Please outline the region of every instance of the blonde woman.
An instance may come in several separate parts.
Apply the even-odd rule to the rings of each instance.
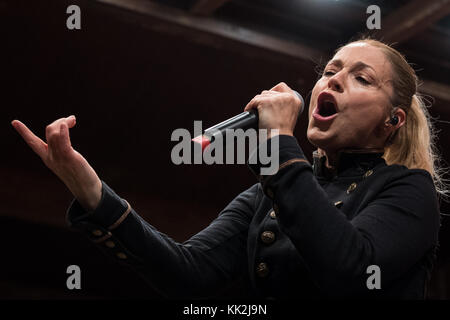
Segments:
[[[164,295],[171,297],[212,297],[235,281],[240,281],[243,290],[238,295],[263,298],[284,298],[339,297],[423,299],[438,243],[438,234],[440,223],[438,194],[443,192],[434,152],[432,131],[426,111],[418,94],[416,75],[400,53],[383,43],[373,40],[359,40],[341,47],[325,67],[322,75],[313,88],[309,108],[308,138],[317,148],[312,165],[307,160],[293,135],[299,108],[299,99],[286,84],[282,83],[258,95],[247,104],[246,110],[256,108],[259,113],[259,127],[265,129],[278,129],[279,135],[269,137],[279,141],[280,169],[272,176],[259,176],[259,164],[251,166],[259,181],[232,201],[208,227],[183,243],[177,243],[145,221],[97,175],[84,158],[71,147],[68,130],[77,122],[74,117],[59,119],[46,128],[46,144],[18,121],[13,121],[13,126],[50,169],[58,175],[76,197],[66,215],[71,225],[83,231],[105,252],[130,265]]]

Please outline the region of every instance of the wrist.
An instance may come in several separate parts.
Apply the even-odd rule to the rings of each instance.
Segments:
[[[96,209],[100,202],[102,194],[102,182],[96,174],[81,175],[75,174],[61,178],[64,183],[84,209],[88,211],[92,211]]]
[[[78,190],[74,195],[77,200],[82,206],[85,210],[90,211],[94,211],[98,206],[101,200],[102,194],[102,184],[100,180],[98,178],[98,182],[97,180],[94,185]]]

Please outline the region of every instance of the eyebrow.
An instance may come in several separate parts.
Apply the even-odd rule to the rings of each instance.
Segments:
[[[363,69],[368,68],[372,69],[375,74],[377,74],[373,67],[361,61],[357,61],[352,67],[352,70],[359,70]],[[329,61],[328,65],[334,65],[340,68],[342,68],[343,64],[342,60],[338,59],[334,59]]]

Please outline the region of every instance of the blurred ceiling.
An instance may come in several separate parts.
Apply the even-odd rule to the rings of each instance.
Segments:
[[[450,0],[431,0],[427,1],[415,0],[384,1],[366,0],[285,0],[281,1],[263,0],[100,0],[96,2],[121,8],[145,17],[142,21],[146,26],[161,32],[182,34],[193,41],[205,43],[215,47],[240,48],[261,50],[278,53],[289,59],[319,62],[330,57],[335,49],[351,40],[363,36],[370,36],[392,44],[403,53],[414,66],[423,82],[421,91],[438,99],[450,101],[450,88],[448,78],[450,71]],[[366,12],[369,5],[376,5],[380,8],[381,18],[381,30],[367,30],[366,21],[371,14]]]

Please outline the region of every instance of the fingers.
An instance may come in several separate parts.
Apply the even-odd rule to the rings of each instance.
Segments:
[[[52,157],[57,159],[66,156],[71,149],[71,146],[69,134],[69,128],[71,128],[75,125],[76,121],[75,116],[69,116],[71,117],[58,119],[46,128],[46,133],[48,145],[51,152]]]
[[[273,95],[278,93],[278,92],[267,90],[263,90],[260,95]]]
[[[244,111],[250,111],[252,109],[257,108],[257,107],[261,100],[260,97],[260,95],[257,95],[248,103],[244,109]]]
[[[292,89],[285,83],[283,82],[281,82],[269,90],[274,91],[283,92],[292,93]]]
[[[288,93],[292,95],[293,95],[295,101],[300,107],[304,102],[302,100],[295,91],[292,90],[286,83],[282,82],[280,82],[269,91],[269,92],[276,93]]]
[[[63,121],[67,124],[68,128],[71,128],[75,126],[76,122],[76,119],[73,115],[66,118],[61,118],[56,120],[51,124],[46,127],[46,138],[48,143],[50,139],[51,141],[51,136],[54,134],[59,134],[60,130],[60,125]]]
[[[257,108],[262,99],[269,97],[267,96],[272,96],[277,95],[281,93],[288,93],[293,94],[293,90],[283,82],[280,82],[269,90],[264,90],[260,93],[261,94],[256,96],[248,103],[244,109],[244,111],[248,111],[252,109]]]
[[[71,149],[71,144],[69,134],[69,128],[65,121],[60,124],[60,132],[59,136],[57,140],[57,144],[55,146],[55,152],[59,154],[62,157],[66,156],[70,151]]]
[[[47,143],[46,143],[38,137],[23,123],[17,120],[12,121],[12,125],[34,152],[40,156],[43,161],[47,163],[50,148],[52,156],[60,157],[65,155],[72,149],[69,136],[69,128],[75,127],[76,121],[75,115],[66,118],[62,118],[55,121],[46,128],[46,137]]]
[[[47,144],[34,134],[26,125],[21,122],[17,120],[13,120],[11,124],[20,135],[21,135],[25,142],[29,145],[31,149],[43,159],[47,158],[46,157],[47,151]]]

